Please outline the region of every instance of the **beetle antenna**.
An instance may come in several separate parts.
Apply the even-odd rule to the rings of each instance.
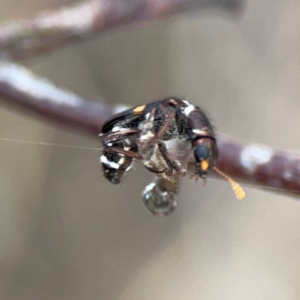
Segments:
[[[224,173],[216,167],[214,165],[213,170],[229,182],[238,200],[242,200],[245,196],[246,195],[244,190],[243,189],[239,184],[226,174]]]

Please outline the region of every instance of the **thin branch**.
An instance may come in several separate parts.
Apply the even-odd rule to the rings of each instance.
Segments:
[[[106,119],[113,115],[118,107],[111,108],[101,102],[94,102],[88,101],[76,95],[53,86],[51,83],[32,74],[25,69],[15,64],[7,62],[0,62],[0,99],[3,103],[21,107],[36,113],[41,117],[45,117],[53,121],[58,121],[73,128],[74,125],[98,138],[102,126]],[[283,189],[285,194],[300,194],[300,153],[294,153],[290,151],[275,150],[263,145],[249,144],[244,144],[220,134],[218,140],[220,155],[217,165],[220,169],[229,175],[254,185]],[[191,171],[195,167],[191,163],[190,167]]]
[[[265,145],[252,143],[241,143],[241,142],[220,134],[218,138],[218,144],[220,151],[220,155],[217,163],[217,167],[229,175],[242,181],[250,183],[253,185],[278,189],[276,192],[281,192],[285,194],[300,194],[300,152],[277,150]]]
[[[145,21],[152,20],[184,11],[216,7],[226,8],[232,11],[237,10],[240,6],[243,0],[142,0],[92,0],[75,5],[73,7],[44,12],[34,18],[8,24],[0,27],[0,52],[4,53],[8,59],[23,59],[47,53],[75,41],[86,39],[98,33],[103,32],[109,29],[139,21]]]
[[[121,105],[110,107],[103,102],[97,102],[89,101],[69,91],[63,90],[55,86],[47,80],[35,75],[26,69],[16,64],[9,62],[0,61],[0,100],[7,105],[25,108],[30,113],[35,112],[38,116],[49,119],[56,122],[63,123],[72,127],[77,127],[93,134],[99,134],[104,120],[109,116],[125,108]]]

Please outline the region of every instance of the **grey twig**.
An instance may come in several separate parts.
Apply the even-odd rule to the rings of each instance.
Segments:
[[[243,181],[251,183],[252,185],[275,188],[277,192],[281,192],[287,194],[300,194],[300,153],[293,151],[286,151],[273,149],[270,147],[253,143],[242,143],[221,134],[218,140],[220,151],[220,156],[217,165],[220,169],[230,175]]]
[[[52,51],[71,42],[82,40],[104,31],[123,25],[141,21],[153,20],[165,16],[188,10],[215,7],[221,7],[232,10],[238,9],[243,0],[142,0],[90,0],[76,5],[72,7],[51,11],[44,12],[35,17],[28,20],[18,21],[0,27],[0,52],[5,53],[8,59],[23,59],[32,57]]]
[[[36,76],[25,68],[13,63],[0,61],[0,100],[7,105],[14,106],[27,109],[29,113],[35,112],[38,116],[69,125],[73,127],[77,127],[95,135],[100,132],[103,122],[107,117],[117,112],[123,107],[110,107],[105,105],[104,101],[100,102],[89,101],[69,91],[63,90],[55,86],[45,79]]]
[[[60,89],[54,86],[49,82],[32,74],[25,69],[15,64],[8,62],[0,62],[0,100],[5,104],[28,108],[31,112],[35,112],[41,117],[45,117],[51,120],[63,123],[72,127],[76,126],[97,138],[103,124],[107,118],[111,116],[116,112],[117,108],[108,107],[102,102],[92,102],[74,94]],[[263,145],[249,144],[244,144],[220,134],[218,140],[220,155],[217,165],[220,169],[229,175],[255,185],[283,189],[284,194],[300,194],[300,153],[296,153],[288,151],[275,150]],[[189,169],[192,170],[194,166],[191,164]]]

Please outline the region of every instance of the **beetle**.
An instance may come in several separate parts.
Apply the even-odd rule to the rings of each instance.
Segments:
[[[207,174],[212,170],[227,180],[231,185],[238,199],[243,199],[245,194],[242,188],[232,179],[215,166],[219,153],[213,128],[205,113],[198,107],[184,100],[175,97],[165,98],[165,99],[138,106],[115,115],[104,124],[100,135],[104,149],[100,159],[105,178],[114,184],[119,184],[126,173],[131,167],[134,159],[139,159],[148,170],[157,175],[155,181],[147,185],[143,193],[143,201],[147,209],[154,215],[169,215],[177,208],[176,197],[179,191],[180,179],[186,174],[185,165],[188,158],[172,158],[166,145],[169,141],[180,140],[188,151],[193,153],[194,162],[194,172],[193,177],[202,178],[205,182]]]
[[[103,170],[105,178],[114,184],[119,184],[122,178],[130,168],[134,159],[140,159],[146,168],[153,173],[169,176],[175,171],[185,174],[185,170],[180,161],[176,160],[171,161],[167,154],[167,150],[164,143],[177,138],[185,143],[188,148],[192,150],[195,161],[195,175],[204,179],[215,164],[218,156],[218,150],[215,136],[213,128],[205,113],[197,106],[195,106],[187,101],[174,97],[170,97],[164,99],[146,104],[140,105],[115,115],[104,124],[100,135],[102,139],[104,150],[100,160]]]

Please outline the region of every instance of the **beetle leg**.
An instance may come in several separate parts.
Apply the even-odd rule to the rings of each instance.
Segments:
[[[137,134],[140,131],[133,129],[124,129],[114,132],[104,133],[104,134],[102,133],[99,135],[102,140],[102,143],[105,145],[109,143],[117,142],[125,139],[129,135]]]
[[[142,155],[136,152],[131,151],[127,150],[125,150],[121,148],[111,146],[107,146],[107,145],[105,146],[111,150],[111,151],[131,157],[137,159],[141,159],[139,160],[143,159]]]
[[[143,150],[143,157],[142,162],[147,169],[151,172],[156,174],[157,176],[165,178],[171,181],[172,181],[172,177],[173,167],[172,161],[168,158],[167,153],[167,149],[164,143],[159,141],[154,145],[152,145],[144,149]]]
[[[123,129],[115,132],[111,132],[107,134],[99,134],[102,139],[103,146],[114,152],[125,155],[126,156],[137,159],[142,159],[142,156],[136,152],[128,150],[125,150],[121,148],[112,146],[116,143],[121,142],[126,139],[129,135],[133,135],[138,133],[138,131],[134,129]]]
[[[147,145],[155,144],[161,138],[165,132],[167,128],[170,124],[175,115],[175,113],[171,113],[168,117],[165,123],[157,133],[153,137],[148,140]]]
[[[185,177],[186,173],[187,173],[186,169],[185,169],[180,161],[176,160],[174,161],[173,162],[173,169],[183,177]]]

